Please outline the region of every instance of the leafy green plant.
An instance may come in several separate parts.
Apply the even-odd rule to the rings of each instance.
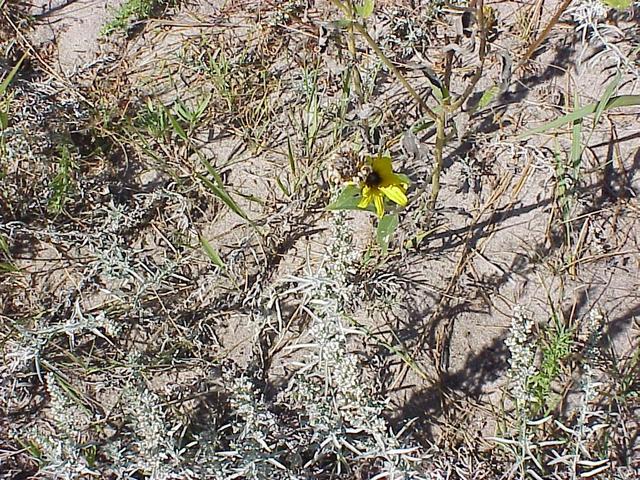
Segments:
[[[0,155],[4,156],[5,150],[5,142],[4,133],[9,125],[9,116],[11,100],[11,97],[8,93],[8,87],[13,80],[27,56],[26,52],[0,83]]]
[[[192,132],[202,119],[211,100],[212,96],[211,93],[198,101],[194,106],[190,106],[178,99],[174,107],[175,115],[180,119],[187,124],[187,129]]]
[[[221,269],[225,269],[226,266],[219,253],[210,243],[205,237],[201,236],[199,238],[202,247],[204,251],[213,264]]]
[[[195,176],[202,184],[208,190],[220,200],[233,212],[255,228],[255,224],[251,221],[246,213],[228,191],[223,182],[222,177],[218,171],[204,155],[193,141],[193,133],[205,117],[212,98],[212,94],[207,94],[192,104],[177,99],[172,107],[167,107],[159,101],[147,100],[143,110],[136,119],[133,126],[133,136],[138,142],[145,145],[144,150],[146,154],[155,155],[153,148],[145,138],[144,131],[149,134],[165,148],[174,141],[181,146],[187,146],[189,152],[195,154],[206,169],[206,173],[195,172]],[[217,266],[224,269],[224,263],[218,253],[204,237],[200,237],[200,243],[203,249],[212,262]]]
[[[51,194],[48,204],[49,211],[54,214],[58,214],[62,212],[74,188],[75,182],[73,177],[73,173],[77,166],[73,160],[69,147],[66,145],[62,145],[59,150],[59,156],[57,157],[58,165],[57,172],[50,184]]]
[[[322,113],[319,106],[318,83],[318,73],[317,68],[306,68],[302,69],[303,88],[305,95],[305,106],[302,124],[305,135],[305,154],[310,157],[319,132],[322,119]]]
[[[339,26],[347,30],[350,50],[354,58],[356,54],[354,37],[357,32],[383,64],[413,98],[424,114],[435,126],[435,135],[434,164],[431,179],[431,194],[429,205],[431,211],[435,208],[440,189],[440,178],[443,165],[443,154],[451,121],[460,112],[463,105],[473,92],[482,75],[487,50],[487,28],[485,20],[485,10],[481,5],[474,11],[479,33],[479,63],[461,94],[454,97],[450,91],[452,57],[447,55],[444,78],[439,78],[434,74],[430,76],[433,96],[437,103],[437,107],[431,108],[384,52],[369,33],[364,21],[373,14],[376,3],[372,0],[357,3],[353,0],[330,0],[346,17],[338,22]],[[356,92],[361,99],[363,95],[361,81],[356,68],[349,77],[354,84]],[[352,189],[349,189],[343,198],[348,206],[352,200]],[[487,94],[484,103],[488,104],[496,93]],[[388,235],[378,232],[377,239],[388,238]],[[384,251],[389,246],[381,243],[381,247]],[[389,226],[395,223],[389,220]],[[336,208],[335,202],[331,207]]]
[[[166,139],[168,133],[170,129],[169,115],[167,109],[161,104],[154,102],[150,99],[147,99],[144,110],[137,118],[137,123],[139,127],[147,131],[155,140]]]
[[[573,225],[574,207],[576,203],[576,192],[581,180],[582,158],[584,151],[589,145],[592,136],[604,113],[611,108],[632,106],[640,104],[640,96],[628,95],[613,97],[621,81],[621,73],[618,72],[602,93],[600,100],[583,107],[580,106],[578,96],[574,100],[574,111],[523,134],[519,138],[541,133],[554,128],[558,128],[566,125],[570,126],[571,144],[570,148],[567,152],[563,152],[558,145],[554,154],[556,183],[555,192],[555,199],[560,220],[564,230],[565,242],[570,253],[566,263],[572,276],[576,274],[576,258],[578,254],[579,240],[574,248],[571,244],[574,236]],[[591,114],[593,117],[588,134],[584,134],[585,126],[590,125],[586,121]]]
[[[200,158],[211,178],[205,175],[197,174],[197,176],[206,188],[207,188],[237,215],[253,225],[253,222],[251,221],[246,213],[229,194],[224,186],[221,175],[219,173],[208,160],[203,157]]]
[[[269,137],[272,130],[271,120],[273,112],[271,91],[279,89],[278,79],[270,74],[270,66],[264,59],[254,56],[248,48],[239,49],[232,57],[228,53],[225,47],[220,47],[208,53],[205,61],[201,61],[201,66],[208,74],[214,88],[214,94],[218,101],[215,107],[218,113],[222,113],[223,121],[228,124],[231,131],[248,142],[257,152],[265,146],[265,138]],[[219,106],[219,100],[223,101],[225,105]]]
[[[102,35],[107,36],[117,31],[127,31],[134,23],[148,19],[156,9],[163,5],[168,3],[168,0],[127,0],[115,11],[114,18],[104,26],[101,31]]]
[[[233,89],[231,76],[232,72],[232,66],[230,61],[225,54],[223,49],[219,48],[208,55],[208,67],[209,73],[213,81],[213,84],[218,94],[226,101],[228,109],[232,109],[235,104],[236,96]]]
[[[560,127],[569,123],[579,121],[594,113],[598,116],[603,112],[614,108],[635,106],[640,105],[640,95],[622,95],[609,98],[604,102],[600,101],[589,104],[543,125],[530,130],[518,136],[517,139],[521,139],[556,128]]]
[[[552,324],[546,330],[543,337],[542,356],[541,364],[537,372],[531,379],[531,389],[534,396],[534,403],[538,410],[543,408],[548,402],[552,383],[559,375],[563,362],[570,354],[573,343],[573,332],[569,329],[554,315]]]

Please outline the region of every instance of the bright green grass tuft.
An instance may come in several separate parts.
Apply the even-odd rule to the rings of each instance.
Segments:
[[[103,26],[101,34],[107,36],[117,31],[125,32],[136,22],[148,19],[159,6],[168,3],[167,0],[126,0],[115,12],[114,18],[109,22]]]
[[[51,191],[51,196],[49,200],[48,207],[49,211],[54,214],[58,214],[62,212],[74,188],[73,170],[77,169],[68,146],[64,145],[60,149],[60,155],[58,158],[58,170],[50,185]]]
[[[538,372],[532,379],[532,388],[536,405],[541,409],[548,401],[552,383],[560,374],[562,363],[570,353],[573,342],[573,338],[572,331],[558,321],[554,321],[553,325],[550,326],[545,333],[544,345],[542,349],[542,362]]]

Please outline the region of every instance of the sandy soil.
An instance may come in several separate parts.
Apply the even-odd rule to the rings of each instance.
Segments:
[[[313,157],[305,153],[304,129],[311,120],[304,108],[304,75],[315,65],[330,65],[319,73],[318,103],[327,109],[340,99],[338,58],[345,54],[338,42],[321,51],[318,34],[329,13],[323,2],[290,17],[279,31],[270,8],[255,5],[187,4],[167,10],[165,18],[147,22],[141,32],[104,41],[99,31],[121,1],[78,0],[32,6],[37,23],[28,37],[64,77],[105,95],[101,111],[112,121],[98,133],[106,137],[130,111],[141,110],[148,99],[194,105],[206,97],[217,113],[194,126],[192,140],[215,167],[239,205],[256,224],[251,225],[191,179],[203,167],[190,145],[157,147],[137,139],[106,160],[100,152],[84,172],[96,171],[95,182],[86,184],[74,223],[65,232],[78,237],[72,247],[39,233],[32,251],[21,261],[31,293],[13,301],[35,308],[40,289],[50,305],[63,305],[72,291],[78,310],[96,313],[131,297],[137,306],[120,317],[136,325],[118,343],[118,350],[162,350],[174,338],[186,338],[199,348],[187,367],[153,378],[153,390],[170,392],[208,379],[204,359],[230,359],[242,370],[258,371],[268,396],[275,400],[295,374],[310,317],[283,284],[323,267],[336,232],[326,206],[330,193],[340,187],[329,178],[341,154],[332,142],[331,114],[325,112]],[[583,122],[584,149],[578,182],[568,210],[559,194],[559,163],[566,163],[573,145],[568,125],[524,140],[517,135],[571,111],[575,97],[583,105],[599,100],[612,79],[617,56],[585,45],[566,15],[530,62],[511,76],[505,88],[490,107],[473,111],[483,91],[501,81],[504,58],[523,55],[522,6],[500,1],[493,5],[499,30],[486,61],[485,72],[445,148],[442,187],[435,214],[426,208],[435,147],[432,127],[417,133],[418,155],[402,147],[402,136],[420,117],[405,91],[386,74],[374,77],[371,97],[365,105],[350,105],[344,130],[352,132],[378,117],[363,112],[380,112],[380,133],[388,138],[395,165],[413,179],[409,199],[389,258],[376,257],[374,217],[365,212],[348,212],[346,222],[354,237],[352,286],[358,291],[348,308],[354,321],[368,330],[349,347],[373,373],[380,394],[389,399],[388,416],[395,427],[416,416],[421,438],[436,442],[455,435],[483,438],[496,434],[495,409],[503,405],[511,356],[505,343],[516,306],[523,306],[536,320],[540,334],[556,321],[582,336],[594,311],[606,318],[601,341],[612,358],[630,358],[637,347],[640,298],[640,232],[637,195],[640,190],[640,145],[637,138],[638,107],[606,112],[598,126]],[[222,51],[237,64],[256,62],[239,73],[241,85],[232,100],[225,99],[202,65]],[[434,25],[424,51],[434,67],[456,28],[454,20]],[[400,7],[383,1],[383,12],[370,28],[378,42],[392,41],[392,19]],[[579,389],[568,359],[555,393],[565,399],[556,409],[571,409],[571,394]],[[396,59],[416,88],[427,88],[429,74],[416,57]],[[228,277],[215,270],[199,249],[189,250],[202,237],[225,259]],[[456,62],[451,90],[460,95],[475,63]],[[625,68],[617,94],[638,94],[638,71]],[[107,241],[96,240],[116,210],[130,223],[114,227]],[[47,273],[37,264],[37,258],[57,258],[65,267]],[[118,272],[116,255],[126,255],[136,278]],[[560,2],[545,3],[538,25],[545,25]],[[365,81],[376,60],[362,43]],[[288,148],[296,149],[299,171],[291,175]],[[477,46],[464,41],[457,51],[474,58]],[[243,112],[236,119],[225,116],[227,100]],[[407,363],[398,351],[407,352],[416,364]],[[23,230],[26,237],[42,227],[32,226]],[[583,345],[576,341],[574,355],[580,357]],[[619,21],[621,28],[634,29],[632,22]],[[73,263],[67,257],[92,259]]]

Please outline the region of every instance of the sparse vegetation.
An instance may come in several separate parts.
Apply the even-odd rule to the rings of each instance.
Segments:
[[[575,0],[550,4],[358,0],[174,3],[158,22],[144,22],[170,4],[164,1],[126,0],[102,30],[104,35],[125,30],[100,46],[82,68],[60,73],[47,48],[30,43],[39,22],[18,23],[26,5],[0,0],[0,299],[0,478],[289,479],[597,479],[626,480],[640,477],[639,216],[637,197],[640,181],[636,119],[639,109],[636,6],[623,1]]]
[[[73,170],[77,168],[72,158],[72,154],[68,146],[63,144],[59,148],[58,165],[57,170],[50,184],[51,193],[48,206],[50,211],[56,215],[62,212],[66,203],[68,202],[73,191],[74,180],[73,175]]]
[[[138,22],[142,22],[150,18],[155,11],[169,3],[169,0],[126,0],[113,12],[113,19],[103,26],[102,34],[107,36],[117,31],[125,32],[134,26]]]

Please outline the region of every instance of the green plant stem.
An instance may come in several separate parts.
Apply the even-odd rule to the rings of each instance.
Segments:
[[[355,41],[355,34],[353,25],[355,20],[355,9],[352,0],[347,1],[348,15],[350,23],[349,27],[348,46],[351,56],[353,64],[351,69],[352,71],[354,85],[356,92],[356,94],[361,102],[364,101],[361,77],[356,65],[356,55],[357,53]]]
[[[479,48],[479,56],[480,64],[477,68],[473,77],[467,85],[464,91],[453,103],[449,103],[450,99],[449,97],[443,99],[441,111],[438,114],[436,119],[436,137],[434,155],[434,169],[432,174],[431,183],[432,189],[429,204],[430,209],[435,209],[440,188],[440,176],[443,165],[443,151],[446,138],[445,128],[447,123],[447,112],[453,113],[460,109],[464,103],[471,94],[482,75],[486,54],[487,45],[486,44],[486,28],[484,16],[484,2],[481,0],[477,2],[476,10],[476,14],[480,39]],[[445,72],[445,87],[448,87],[450,72]]]
[[[440,188],[440,175],[443,164],[443,151],[445,140],[445,127],[447,119],[446,111],[443,109],[436,119],[436,136],[434,156],[434,169],[432,174],[431,183],[432,186],[431,197],[429,204],[429,208],[433,210],[436,204]]]
[[[355,28],[363,37],[367,43],[372,49],[383,63],[394,75],[408,92],[416,101],[425,112],[434,120],[436,119],[436,114],[426,103],[410,84],[402,74],[388,58],[369,34],[366,28],[361,24],[353,20],[353,14],[345,3],[338,0],[330,0],[332,4],[344,12],[350,21],[350,29]]]
[[[361,34],[370,47],[371,47],[379,58],[385,65],[396,77],[404,87],[426,113],[430,117],[435,120],[437,117],[436,113],[432,110],[410,84],[402,74],[386,56],[369,34],[364,26],[357,22],[354,22],[353,25],[357,31]]]

